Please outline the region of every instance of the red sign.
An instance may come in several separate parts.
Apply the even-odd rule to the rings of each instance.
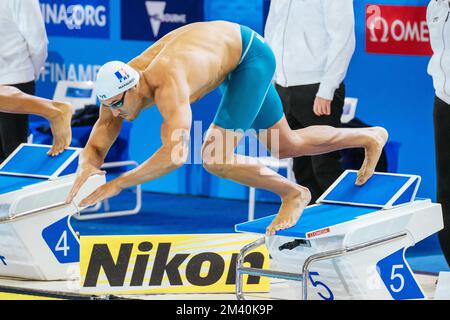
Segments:
[[[394,54],[431,56],[432,52],[429,39],[429,32],[426,20],[426,6],[410,6],[388,5],[366,5],[366,51],[369,53]]]
[[[330,232],[330,228],[326,228],[324,229],[323,229],[309,233],[307,234],[307,238],[310,238],[320,235]]]

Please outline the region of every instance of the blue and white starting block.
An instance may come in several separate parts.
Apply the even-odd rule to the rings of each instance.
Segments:
[[[70,266],[78,266],[79,260],[79,241],[74,231],[70,225],[70,217],[79,211],[77,204],[84,198],[105,182],[105,176],[91,176],[71,204],[66,204],[65,200],[75,180],[75,174],[60,176],[70,163],[74,161],[82,149],[69,148],[56,157],[50,157],[46,153],[50,150],[50,146],[41,145],[21,144],[0,166],[0,276],[38,280],[63,280],[74,276]]]
[[[423,299],[427,298],[405,258],[405,250],[443,228],[443,223],[441,206],[428,200],[416,200],[416,193],[420,183],[420,177],[412,175],[404,175],[377,173],[363,186],[355,186],[357,171],[347,170],[321,197],[316,204],[306,208],[296,226],[278,232],[272,236],[265,236],[243,248],[238,258],[237,269],[236,293],[238,299],[245,299],[242,289],[244,274],[274,278],[285,279],[297,294],[295,298],[332,300],[337,299]],[[244,259],[247,253],[265,243],[272,258],[270,271],[244,267]],[[269,216],[264,218],[236,225],[236,231],[263,234],[275,216]]]

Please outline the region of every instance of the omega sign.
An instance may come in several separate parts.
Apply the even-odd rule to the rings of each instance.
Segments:
[[[369,53],[394,54],[413,55],[423,55],[428,56],[432,54],[429,37],[429,32],[426,21],[426,6],[410,6],[388,5],[366,5],[366,51]]]

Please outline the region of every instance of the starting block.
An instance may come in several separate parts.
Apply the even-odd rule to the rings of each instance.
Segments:
[[[307,206],[296,226],[278,232],[272,236],[263,236],[258,240],[242,248],[237,263],[236,295],[238,299],[243,299],[242,282],[244,274],[274,278],[285,279],[297,294],[295,298],[328,300],[341,299],[391,299],[398,300],[427,298],[405,258],[405,250],[443,228],[443,223],[441,206],[428,200],[417,200],[416,195],[420,182],[420,177],[412,175],[404,175],[377,173],[363,186],[355,186],[357,171],[347,170],[341,176],[318,200],[318,204]],[[266,245],[272,258],[270,271],[246,267],[243,262],[247,253],[262,245]],[[264,235],[266,228],[275,216],[260,219],[236,225],[236,231],[260,234]]]
[[[61,280],[73,277],[73,271],[70,267],[77,267],[79,262],[79,241],[70,224],[70,217],[80,211],[76,204],[98,187],[105,183],[105,177],[97,175],[90,177],[77,196],[71,204],[66,204],[65,200],[75,180],[75,174],[59,176],[76,158],[82,149],[76,148],[69,148],[56,157],[51,157],[46,154],[51,146],[26,144],[21,144],[0,166],[0,276],[36,280]]]

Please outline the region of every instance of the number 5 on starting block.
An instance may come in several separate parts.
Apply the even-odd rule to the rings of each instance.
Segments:
[[[394,300],[415,299],[423,299],[425,296],[415,279],[411,271],[409,266],[405,260],[404,253],[407,248],[403,248],[377,262],[377,270],[383,282]]]

